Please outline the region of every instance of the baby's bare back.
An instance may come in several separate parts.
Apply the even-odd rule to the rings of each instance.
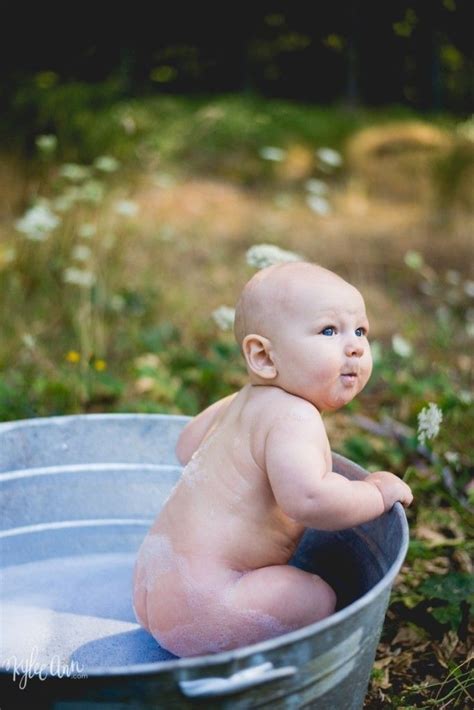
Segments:
[[[276,388],[247,386],[242,389],[206,435],[200,446],[184,469],[180,478],[154,524],[151,533],[159,533],[167,536],[176,552],[189,557],[211,558],[228,568],[241,571],[269,565],[286,563],[293,553],[305,527],[288,517],[276,503],[265,469],[265,439],[274,417],[284,409],[293,406],[296,398]]]

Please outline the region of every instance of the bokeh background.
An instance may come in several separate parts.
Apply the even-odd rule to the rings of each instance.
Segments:
[[[473,214],[474,147],[472,30],[473,6],[468,0],[394,1],[334,0],[330,3],[259,2],[247,7],[177,2],[171,7],[140,5],[119,9],[4,3],[6,37],[1,47],[0,188],[0,420],[83,412],[166,412],[192,414],[245,384],[245,370],[229,327],[237,294],[259,265],[247,253],[262,243],[283,250],[260,258],[283,259],[295,254],[333,269],[362,289],[368,308],[375,365],[370,385],[350,407],[325,418],[333,447],[370,470],[389,469],[408,480],[417,498],[409,514],[412,539],[407,562],[394,590],[366,704],[368,708],[472,707],[472,680],[469,669],[469,613],[472,600],[472,534],[474,281]]]

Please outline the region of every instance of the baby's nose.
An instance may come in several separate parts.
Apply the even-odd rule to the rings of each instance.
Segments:
[[[361,357],[364,352],[364,346],[362,340],[358,338],[351,338],[346,344],[345,351],[346,355],[352,357],[356,356],[357,357]]]

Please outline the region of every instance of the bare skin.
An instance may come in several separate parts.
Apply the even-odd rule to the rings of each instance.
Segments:
[[[246,361],[250,381],[239,392],[215,403],[188,423],[177,442],[177,455],[185,469],[140,548],[134,572],[134,606],[137,619],[163,647],[180,656],[191,656],[227,650],[263,640],[325,618],[335,610],[336,596],[331,587],[320,577],[288,565],[306,527],[337,531],[374,519],[391,508],[397,500],[408,506],[412,499],[410,488],[393,474],[383,471],[368,475],[364,481],[349,481],[332,470],[331,452],[321,413],[337,409],[352,400],[368,382],[372,368],[365,306],[359,291],[336,275],[313,264],[300,262],[262,269],[246,286],[237,305],[235,331]]]

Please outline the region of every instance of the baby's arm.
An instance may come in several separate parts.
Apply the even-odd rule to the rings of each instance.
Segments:
[[[317,410],[308,403],[302,403],[306,414],[297,418],[286,416],[280,417],[271,428],[267,437],[265,447],[266,470],[277,503],[288,516],[305,526],[326,530],[342,530],[374,519],[393,506],[394,502],[398,500],[408,506],[412,497],[409,487],[390,472],[381,472],[368,475],[364,481],[350,481],[340,474],[327,470],[324,453],[327,440],[322,420]]]
[[[187,464],[193,454],[197,450],[205,435],[215,421],[217,416],[223,412],[237,393],[234,393],[214,403],[194,417],[191,421],[186,424],[179,437],[176,447],[176,452],[178,459],[183,466]]]

